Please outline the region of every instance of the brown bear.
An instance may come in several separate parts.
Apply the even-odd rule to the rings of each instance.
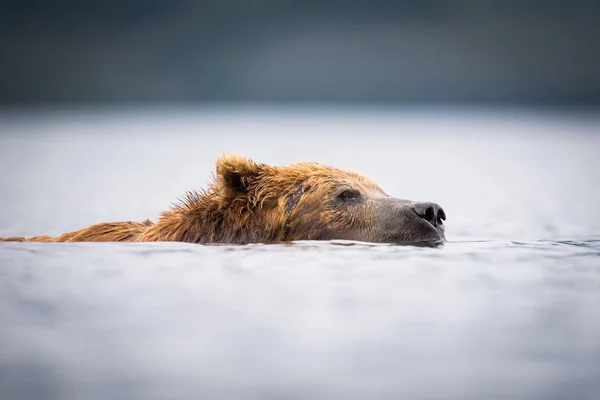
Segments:
[[[310,162],[299,163],[286,166],[271,166],[233,155],[224,155],[216,162],[216,176],[206,191],[188,192],[182,200],[160,215],[158,221],[102,223],[55,237],[44,236],[7,238],[0,241],[71,242],[135,242],[176,241],[196,243],[230,243],[235,244],[284,242],[298,240],[326,240],[341,239],[368,242],[393,243],[439,243],[445,240],[443,220],[447,219],[442,208],[434,203],[416,202],[392,198],[372,180],[360,174]]]

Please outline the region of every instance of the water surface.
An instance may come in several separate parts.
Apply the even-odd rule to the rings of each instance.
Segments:
[[[91,399],[124,398],[165,399],[230,398],[273,399],[402,398],[445,399],[595,399],[600,391],[600,166],[600,119],[591,115],[558,115],[546,113],[406,112],[308,113],[174,110],[161,112],[55,112],[39,114],[4,114],[0,120],[0,236],[58,234],[97,222],[153,218],[186,190],[205,186],[216,157],[226,150],[278,165],[310,160],[364,172],[397,197],[438,202],[446,209],[448,243],[438,247],[398,246],[348,242],[302,242],[286,245],[211,246],[170,243],[144,244],[64,244],[0,243],[0,399]]]

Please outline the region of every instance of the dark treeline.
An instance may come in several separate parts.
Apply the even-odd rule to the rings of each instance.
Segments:
[[[505,103],[597,105],[600,98],[600,1],[517,1],[513,0],[393,1],[299,1],[251,0],[196,1],[182,0],[160,1],[136,0],[107,1],[91,0],[5,0],[0,7],[0,103],[7,105],[53,102],[184,101],[217,102],[368,102]]]

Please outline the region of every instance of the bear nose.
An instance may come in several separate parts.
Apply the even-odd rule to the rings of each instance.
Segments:
[[[412,208],[418,216],[426,220],[436,227],[442,224],[442,220],[446,220],[446,216],[444,211],[438,204],[429,202],[420,202],[414,204]]]

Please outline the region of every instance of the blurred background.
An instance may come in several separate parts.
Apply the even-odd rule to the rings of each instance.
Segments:
[[[597,106],[600,100],[600,2],[591,0],[473,0],[372,1],[186,0],[157,1],[139,0],[104,1],[96,0],[3,0],[0,7],[0,103],[5,106],[68,104],[86,105],[134,103],[275,104],[351,103],[355,104],[464,105]]]

